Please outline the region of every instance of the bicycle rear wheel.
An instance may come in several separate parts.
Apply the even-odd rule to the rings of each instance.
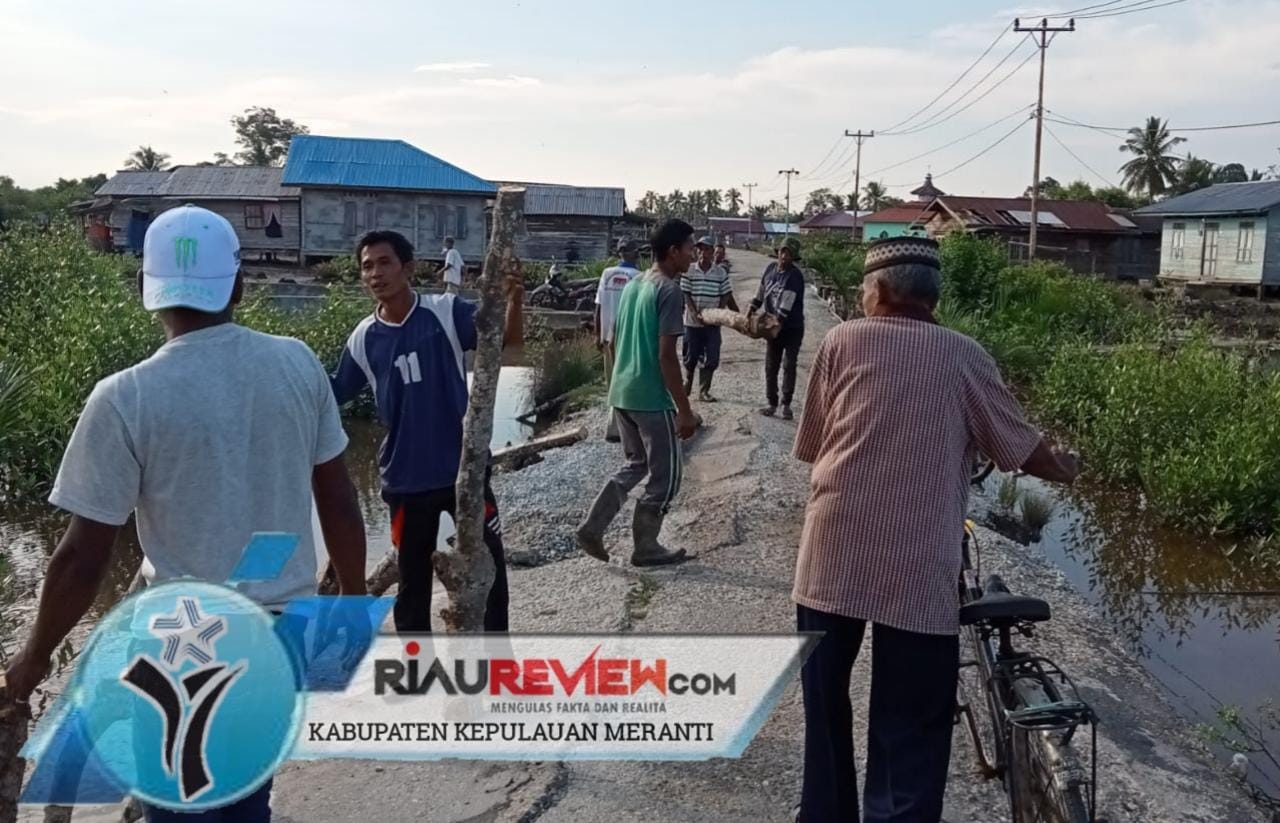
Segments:
[[[1064,779],[1061,773],[1067,770],[1061,762],[1061,756],[1044,732],[1012,727],[1007,771],[1013,823],[1093,823],[1084,796],[1084,787],[1077,782]]]

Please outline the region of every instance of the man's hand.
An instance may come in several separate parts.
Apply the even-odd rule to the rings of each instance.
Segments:
[[[704,323],[701,309],[695,309],[693,317],[700,323]]]
[[[4,697],[19,703],[26,703],[34,690],[48,675],[51,668],[51,662],[48,658],[42,661],[29,655],[25,649],[15,656],[4,676]]]
[[[698,425],[698,419],[691,409],[687,409],[677,412],[676,422],[679,439],[686,440],[692,437]]]

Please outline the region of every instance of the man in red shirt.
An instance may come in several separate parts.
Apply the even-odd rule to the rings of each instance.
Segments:
[[[824,633],[802,670],[806,725],[804,775],[800,822],[859,821],[849,681],[868,623],[873,624],[873,651],[864,818],[869,823],[939,820],[948,769],[958,671],[959,581],[963,527],[973,455],[980,451],[1005,471],[1020,469],[1049,481],[1071,483],[1079,470],[1072,456],[1055,453],[1025,417],[990,356],[975,341],[939,325],[933,316],[941,286],[938,245],[931,239],[904,237],[875,242],[867,248],[863,300],[866,318],[842,323],[826,335],[816,355],[793,452],[813,467],[793,593],[799,630]]]

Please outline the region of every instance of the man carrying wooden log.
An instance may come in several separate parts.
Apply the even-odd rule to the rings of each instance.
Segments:
[[[607,267],[602,273],[597,290],[594,321],[597,345],[602,354],[607,388],[611,380],[614,361],[614,331],[618,305],[623,290],[638,273],[639,242],[631,239],[621,239],[616,247],[621,261],[615,266]],[[612,442],[620,442],[616,421],[611,411],[605,440]]]
[[[452,294],[419,294],[411,287],[415,251],[407,239],[394,231],[372,231],[363,236],[355,247],[363,282],[377,302],[375,309],[350,335],[331,383],[339,406],[355,399],[366,386],[372,388],[378,416],[388,431],[378,454],[383,497],[392,511],[392,542],[397,547],[400,582],[393,612],[399,632],[430,633],[433,569],[441,513],[456,511],[455,491],[468,398],[464,353],[476,347],[475,305]],[[496,501],[486,479],[485,543],[495,562],[495,577],[487,601],[484,630],[498,632],[508,629],[508,596],[504,550]],[[508,278],[505,346],[522,344],[523,285],[516,276]]]
[[[222,216],[190,205],[164,212],[147,230],[139,282],[145,309],[158,313],[167,340],[151,358],[99,382],[91,392],[66,449],[49,501],[73,516],[49,563],[33,632],[5,675],[6,697],[23,703],[48,672],[52,654],[87,612],[109,570],[113,546],[120,528],[135,514],[145,579],[150,583],[186,578],[221,584],[230,578],[255,532],[287,532],[300,540],[276,579],[241,584],[242,593],[276,613],[291,600],[316,594],[317,569],[311,522],[313,494],[328,553],[343,594],[364,594],[365,534],[357,497],[342,457],[348,442],[323,367],[311,350],[298,340],[262,334],[232,323],[232,313],[243,292],[235,230]],[[227,808],[185,815],[148,808],[147,819],[269,821],[271,782]]]
[[[804,276],[796,264],[800,259],[800,244],[798,239],[788,236],[776,249],[777,261],[769,264],[764,273],[756,296],[750,304],[749,315],[761,310],[779,318],[781,329],[767,344],[765,375],[767,405],[759,409],[760,414],[771,417],[775,414],[781,401],[781,417],[785,420],[793,419],[791,404],[796,382],[798,354],[804,337]],[[778,389],[778,376],[780,367],[783,371],[781,398]]]
[[[716,401],[710,391],[713,375],[719,364],[722,339],[720,326],[703,323],[702,311],[726,307],[738,312],[727,270],[713,261],[715,244],[711,237],[704,236],[695,243],[698,257],[679,282],[685,300],[683,351],[685,374],[684,388],[687,395],[691,393],[695,371],[701,367],[698,401],[710,403]]]
[[[697,424],[682,382],[676,340],[683,332],[682,295],[674,279],[688,269],[693,251],[693,228],[681,220],[668,220],[650,238],[655,264],[650,271],[633,279],[624,289],[618,310],[615,335],[616,359],[608,400],[617,417],[627,464],[604,485],[576,534],[580,546],[588,555],[607,562],[610,556],[604,546],[604,531],[621,509],[630,490],[647,476],[648,480],[636,506],[633,523],[634,550],[630,561],[637,566],[658,566],[687,560],[685,550],[668,550],[657,541],[665,515],[680,486],[682,471],[680,440],[691,437]]]

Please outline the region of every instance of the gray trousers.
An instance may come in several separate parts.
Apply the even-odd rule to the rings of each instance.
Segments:
[[[638,503],[660,507],[664,514],[680,488],[683,473],[681,444],[676,429],[675,412],[631,411],[615,409],[613,413],[617,423],[627,464],[616,473],[612,481],[627,493],[647,476],[648,479]]]

